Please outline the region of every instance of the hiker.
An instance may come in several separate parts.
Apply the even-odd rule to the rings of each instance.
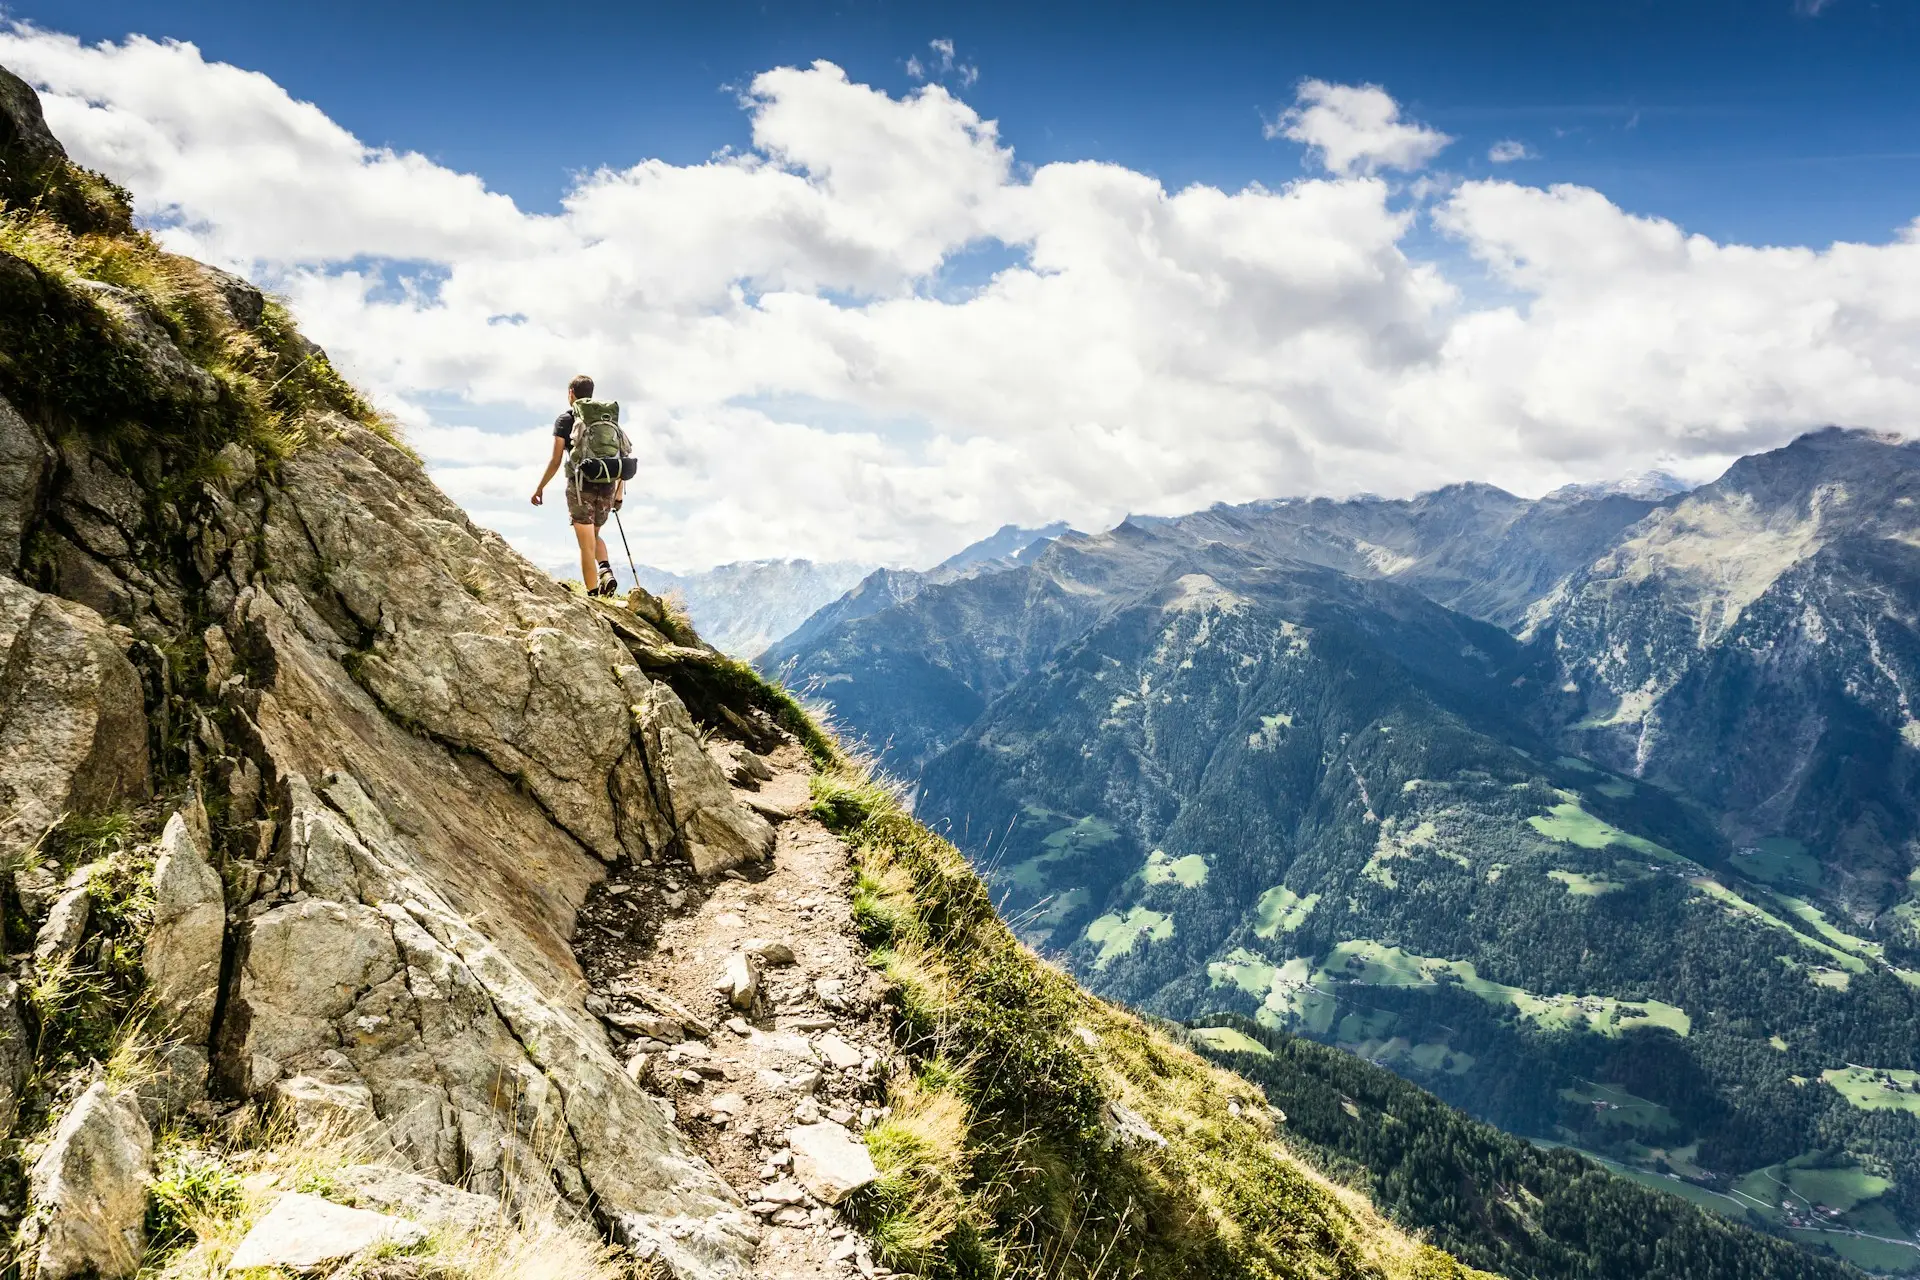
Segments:
[[[568,479],[566,492],[568,513],[578,544],[583,582],[590,595],[611,597],[618,590],[606,543],[599,533],[611,513],[620,509],[625,481],[633,476],[637,468],[628,437],[618,425],[618,402],[594,400],[595,381],[584,373],[570,380],[567,395],[569,409],[554,420],[552,453],[544,473],[531,498],[532,505],[542,506],[544,490],[565,461]]]

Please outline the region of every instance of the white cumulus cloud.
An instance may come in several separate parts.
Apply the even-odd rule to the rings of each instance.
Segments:
[[[1487,159],[1496,164],[1504,164],[1526,159],[1537,158],[1537,154],[1525,143],[1517,140],[1508,139],[1495,142],[1489,150]]]
[[[572,543],[556,504],[528,505],[568,376],[587,370],[623,405],[644,462],[623,514],[638,557],[675,568],[773,554],[925,564],[1005,522],[1103,527],[1122,515],[1305,492],[1404,494],[1456,479],[1486,479],[1525,492],[1661,466],[1700,478],[1734,456],[1830,421],[1900,431],[1920,419],[1920,223],[1876,244],[1759,248],[1718,242],[1621,209],[1590,188],[1483,181],[1401,192],[1377,173],[1419,167],[1446,142],[1373,87],[1309,85],[1284,133],[1316,149],[1329,173],[1282,188],[1165,187],[1145,173],[1094,161],[1021,166],[994,124],[938,82],[896,98],[825,64],[767,70],[742,95],[752,146],[697,165],[619,156],[573,182],[555,215],[530,214],[479,179],[408,152],[371,148],[263,76],[207,60],[193,45],[139,39],[89,46],[54,32],[0,26],[0,60],[43,88],[48,118],[78,158],[123,180],[168,245],[247,272],[289,298],[305,329],[402,421],[439,482],[542,564],[566,563]],[[1431,231],[1450,242],[1447,268],[1413,250]]]
[[[1305,145],[1320,164],[1336,176],[1376,173],[1383,169],[1415,170],[1423,166],[1452,141],[1448,135],[1426,126],[1401,119],[1400,106],[1381,86],[1334,84],[1310,78],[1297,86],[1296,105],[1267,128],[1268,137],[1284,137]]]

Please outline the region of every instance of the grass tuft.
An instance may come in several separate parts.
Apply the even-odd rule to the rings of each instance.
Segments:
[[[938,1261],[970,1208],[964,1185],[969,1166],[967,1143],[969,1124],[968,1104],[960,1094],[960,1074],[950,1069],[896,1081],[889,1090],[890,1116],[865,1134],[865,1142],[880,1174],[857,1210],[886,1265],[896,1270],[923,1271]]]
[[[213,273],[190,259],[164,252],[146,233],[127,228],[85,229],[32,205],[0,209],[0,391],[59,434],[75,434],[137,474],[150,475],[162,496],[184,483],[212,476],[212,459],[227,443],[240,442],[269,464],[312,444],[326,415],[339,415],[394,438],[393,424],[373,409],[332,367],[323,353],[298,335],[284,306],[269,299],[257,324],[243,324],[232,315]],[[153,343],[139,331],[148,323],[158,326],[200,374],[191,376],[154,358]],[[129,305],[144,321],[121,314]]]

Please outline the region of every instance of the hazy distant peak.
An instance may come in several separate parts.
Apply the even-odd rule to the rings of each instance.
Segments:
[[[1549,500],[1568,500],[1625,497],[1657,502],[1691,491],[1697,486],[1663,470],[1650,469],[1629,477],[1606,481],[1597,481],[1565,485],[1546,495]]]
[[[1004,525],[993,534],[966,547],[935,566],[933,572],[960,572],[990,561],[1017,557],[1028,551],[1035,543],[1049,540],[1070,531],[1068,524],[1062,520],[1037,528],[1029,528],[1010,524]]]
[[[640,584],[657,593],[679,595],[703,636],[722,650],[740,656],[752,656],[861,580],[871,567],[853,562],[817,562],[800,558],[771,558],[730,563],[695,572],[677,573],[639,565]]]

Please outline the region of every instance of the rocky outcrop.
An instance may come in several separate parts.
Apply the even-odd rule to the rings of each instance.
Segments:
[[[725,774],[703,747],[684,705],[667,684],[654,682],[640,704],[641,731],[653,775],[660,781],[663,806],[684,836],[685,853],[698,875],[711,876],[746,862],[763,860],[774,846],[774,830],[764,818],[735,802]]]
[[[751,856],[764,822],[738,807],[673,690],[648,678],[601,618],[447,503],[408,456],[366,431],[340,426],[338,442],[291,461],[265,500],[258,538],[271,571],[234,582],[234,601],[210,650],[231,643],[234,669],[219,687],[270,792],[277,833],[267,856],[240,872],[259,884],[239,935],[217,1059],[226,1087],[254,1096],[365,1096],[384,1140],[421,1172],[515,1204],[548,1203],[599,1216],[618,1238],[693,1275],[730,1275],[750,1254],[755,1229],[733,1196],[614,1059],[599,1021],[586,1015],[570,940],[576,909],[608,859],[657,859],[682,849],[698,873]],[[250,530],[239,520],[222,535],[240,564]],[[242,490],[226,512],[234,516],[252,499]]]
[[[148,729],[141,679],[125,654],[132,637],[113,632],[91,608],[39,592],[0,574],[0,650],[7,654],[0,672],[0,863],[16,863],[68,812],[94,813],[149,792]]]
[[[33,1207],[27,1253],[35,1262],[37,1280],[68,1280],[69,1276],[113,1280],[135,1273],[145,1244],[144,1222],[152,1134],[135,1104],[96,1081],[67,1111],[31,1172],[30,1196]]]
[[[329,1176],[333,1195],[350,1200],[357,1207],[375,1210],[431,1226],[478,1232],[499,1223],[502,1216],[498,1202],[419,1175],[379,1165],[351,1165]]]
[[[29,522],[40,503],[53,460],[53,452],[5,399],[0,396],[0,571],[15,573],[20,565],[23,538]]]
[[[163,829],[153,874],[153,921],[144,950],[144,967],[155,1010],[169,1035],[189,1044],[204,1046],[210,1037],[218,999],[226,915],[222,882],[202,851],[208,840],[206,817],[196,802],[191,810],[174,813]]]
[[[589,1222],[688,1278],[741,1274],[759,1229],[737,1198],[614,1058],[570,947],[576,909],[610,862],[685,860],[706,876],[767,852],[772,829],[736,802],[681,698],[634,657],[685,654],[637,613],[616,620],[573,596],[455,508],[401,447],[342,418],[314,419],[315,443],[268,473],[231,445],[164,501],[78,439],[58,446],[11,410],[0,414],[0,556],[11,573],[32,541],[42,591],[0,574],[0,856],[24,855],[67,813],[102,813],[148,796],[156,768],[219,799],[211,823],[195,801],[168,819],[155,850],[153,928],[142,957],[156,1012],[171,1036],[158,1084],[111,1107],[158,1120],[199,1098],[211,1047],[215,1090],[281,1109],[299,1124],[364,1125],[370,1150],[497,1204],[538,1207]],[[151,348],[145,369],[191,399],[195,372],[133,298],[94,291],[124,340]],[[69,954],[86,936],[84,883],[33,882],[47,903],[46,958]]]
[[[793,1171],[795,1180],[823,1203],[833,1206],[877,1179],[878,1172],[866,1148],[838,1123],[824,1121],[790,1129],[785,1137],[793,1155]]]

